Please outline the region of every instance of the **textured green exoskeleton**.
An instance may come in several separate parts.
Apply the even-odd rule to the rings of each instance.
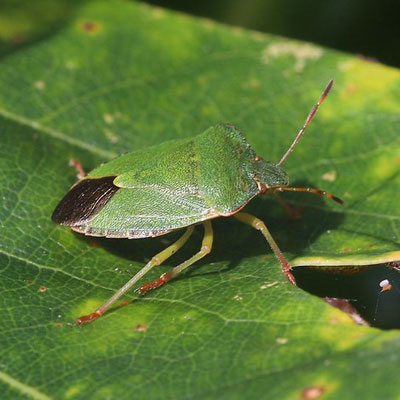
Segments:
[[[211,251],[213,235],[210,219],[222,216],[233,216],[261,231],[277,257],[287,278],[295,284],[290,265],[287,261],[262,221],[248,214],[239,212],[257,194],[287,190],[312,192],[326,195],[340,202],[336,197],[316,189],[288,188],[288,175],[282,170],[281,165],[290,153],[331,88],[332,80],[318,102],[313,108],[291,147],[277,165],[258,156],[237,128],[229,124],[219,124],[192,138],[170,141],[142,150],[123,155],[95,169],[75,184],[58,205],[52,216],[54,222],[69,226],[74,230],[87,235],[117,238],[142,238],[159,236],[180,228],[188,227],[186,233],[176,242],[157,255],[122,288],[95,312],[78,319],[78,323],[89,322],[101,315],[152,267],[161,263],[181,247],[192,233],[194,224],[204,223],[205,233],[201,250],[194,256],[153,282],[142,286],[137,290],[142,294],[167,282],[175,275]]]
[[[106,204],[87,219],[78,219],[68,224],[73,229],[83,233],[98,236],[125,238],[136,238],[153,237],[219,216],[228,216],[236,212],[261,191],[264,185],[270,187],[287,186],[288,180],[286,173],[279,167],[270,162],[258,159],[254,151],[242,135],[234,126],[220,124],[191,139],[173,140],[139,151],[123,155],[97,168],[88,174],[86,179],[94,179],[112,176],[112,184],[117,188]]]

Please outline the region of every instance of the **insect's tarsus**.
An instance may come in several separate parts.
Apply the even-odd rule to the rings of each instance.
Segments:
[[[289,148],[278,163],[277,165],[280,166],[283,164],[303,135],[307,127],[317,112],[319,107],[325,99],[329,93],[334,83],[334,79],[331,79],[323,92],[320,97],[318,101],[313,107],[308,115],[306,120],[303,126],[300,130]]]

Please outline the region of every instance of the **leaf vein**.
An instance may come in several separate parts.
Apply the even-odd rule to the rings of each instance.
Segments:
[[[36,388],[30,386],[14,378],[8,374],[4,372],[0,371],[0,380],[6,383],[13,388],[27,395],[33,399],[38,400],[52,400],[50,397],[36,389]]]
[[[115,290],[115,289],[108,287],[106,287],[76,276],[59,268],[43,265],[35,262],[26,258],[12,254],[4,250],[0,249],[0,254],[4,254],[4,255],[26,263],[36,267],[39,269],[45,269],[60,273],[65,275],[69,277],[102,289],[113,291]]]
[[[0,108],[0,116],[3,116],[5,119],[13,121],[25,126],[29,127],[36,131],[46,134],[52,137],[65,142],[74,146],[79,147],[99,156],[107,158],[115,158],[118,154],[111,151],[106,150],[80,140],[69,136],[64,133],[45,126],[36,121],[20,116],[2,108]]]

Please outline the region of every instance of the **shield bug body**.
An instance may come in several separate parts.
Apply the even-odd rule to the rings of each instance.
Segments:
[[[92,314],[78,318],[77,324],[92,321],[100,316],[141,278],[155,266],[159,265],[182,247],[192,233],[195,225],[200,223],[204,224],[204,237],[200,251],[153,282],[142,286],[137,290],[141,294],[160,286],[210,252],[212,247],[213,233],[210,220],[217,217],[232,216],[260,231],[265,237],[276,256],[286,277],[295,285],[290,265],[262,221],[240,210],[252,199],[259,194],[287,191],[305,191],[325,195],[338,202],[343,202],[330,194],[317,189],[288,187],[288,177],[281,166],[299,140],[333,85],[331,80],[320,98],[309,114],[304,125],[287,151],[277,164],[265,160],[255,152],[238,129],[231,124],[219,124],[192,138],[169,141],[146,149],[123,155],[95,169],[76,183],[57,206],[52,216],[54,222],[67,226],[76,231],[87,235],[114,238],[139,238],[156,237],[181,228],[186,228],[186,232],[174,243],[152,258],[138,273]]]

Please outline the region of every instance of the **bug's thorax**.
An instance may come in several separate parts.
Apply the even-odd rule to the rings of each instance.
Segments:
[[[278,165],[266,160],[259,156],[257,156],[252,165],[254,179],[256,180],[262,192],[265,192],[269,189],[280,187],[286,187],[289,183],[289,179],[287,173],[280,167]]]

